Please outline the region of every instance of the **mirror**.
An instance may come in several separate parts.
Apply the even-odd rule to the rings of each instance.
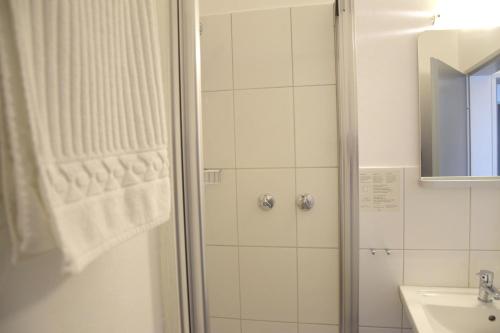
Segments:
[[[418,55],[421,143],[421,178],[462,179],[469,180],[500,176],[500,54],[500,28],[486,30],[433,30],[422,33],[418,40]]]

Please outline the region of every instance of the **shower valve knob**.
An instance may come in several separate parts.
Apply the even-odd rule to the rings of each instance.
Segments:
[[[309,210],[313,208],[315,203],[315,199],[314,198],[311,194],[307,193],[305,194],[300,194],[297,199],[297,205],[300,209],[305,210]]]
[[[259,199],[259,206],[264,210],[270,210],[274,207],[275,203],[275,201],[274,197],[270,194],[263,194]]]

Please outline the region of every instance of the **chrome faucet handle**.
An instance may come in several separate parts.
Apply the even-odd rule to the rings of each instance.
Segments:
[[[275,204],[275,200],[273,196],[271,194],[267,193],[266,193],[259,198],[259,205],[262,209],[267,211],[272,209],[273,208]]]
[[[308,193],[304,193],[306,194],[302,194],[298,195],[296,203],[299,208],[306,211],[310,210],[314,207],[315,201],[314,197],[310,194]]]
[[[480,285],[484,285],[488,287],[492,287],[493,286],[494,274],[492,271],[486,270],[480,270],[480,272],[475,275],[478,275],[480,280]]]

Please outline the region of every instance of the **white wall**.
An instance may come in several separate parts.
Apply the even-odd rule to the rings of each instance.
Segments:
[[[6,236],[1,240],[0,283],[0,332],[13,333],[26,333],[30,332],[47,333],[107,333],[136,332],[159,333],[163,331],[159,273],[159,241],[157,231],[141,235],[106,253],[78,276],[61,276],[60,271],[60,258],[56,251],[12,266],[9,260]]]
[[[419,183],[419,129],[417,63],[417,34],[428,26],[432,7],[432,1],[410,0],[355,0],[356,17],[360,158],[361,167],[388,167],[400,174],[400,209],[393,212],[377,213],[361,212],[360,298],[360,324],[365,327],[361,332],[399,332],[411,326],[403,315],[398,289],[399,284],[474,287],[478,284],[474,274],[482,267],[500,273],[500,190],[488,187],[426,188]],[[392,249],[391,256],[385,253],[384,248]],[[377,249],[376,255],[372,255],[369,248]]]
[[[200,14],[202,16],[243,11],[260,9],[266,9],[297,6],[332,3],[335,1],[333,0],[199,0],[200,10]]]
[[[498,56],[500,51],[500,28],[494,28],[496,29],[482,30],[474,30],[464,31],[459,34],[460,58],[460,66],[464,71],[468,71],[470,68],[475,67],[478,63],[482,63],[486,59],[490,60],[493,55]]]
[[[81,274],[74,276],[64,276],[60,274],[60,257],[55,251],[22,262],[15,266],[10,263],[10,249],[6,228],[0,225],[0,332],[7,333],[164,333],[164,327],[171,328],[178,327],[178,302],[175,255],[175,227],[170,223],[164,227],[162,235],[169,240],[164,249],[169,250],[169,262],[164,269],[168,275],[168,286],[165,286],[160,273],[160,229],[153,230],[148,233],[139,235],[117,247],[112,249],[90,265]],[[164,65],[168,63],[168,12],[169,0],[158,0],[161,6],[160,17],[164,58]],[[168,303],[166,315],[163,310],[162,295],[167,296]],[[164,66],[165,78],[169,77],[168,68]],[[169,99],[169,91],[167,90],[167,102]]]
[[[356,20],[359,123],[360,166],[384,166],[417,165],[419,159],[418,126],[418,91],[417,68],[417,33],[430,26],[431,0],[413,0],[409,1],[389,0],[355,0]]]

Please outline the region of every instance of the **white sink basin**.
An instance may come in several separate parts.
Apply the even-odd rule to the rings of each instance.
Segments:
[[[400,286],[401,297],[413,326],[415,333],[500,333],[500,304],[498,300],[487,304],[481,302],[477,299],[478,289],[466,288],[440,288],[422,287]]]

